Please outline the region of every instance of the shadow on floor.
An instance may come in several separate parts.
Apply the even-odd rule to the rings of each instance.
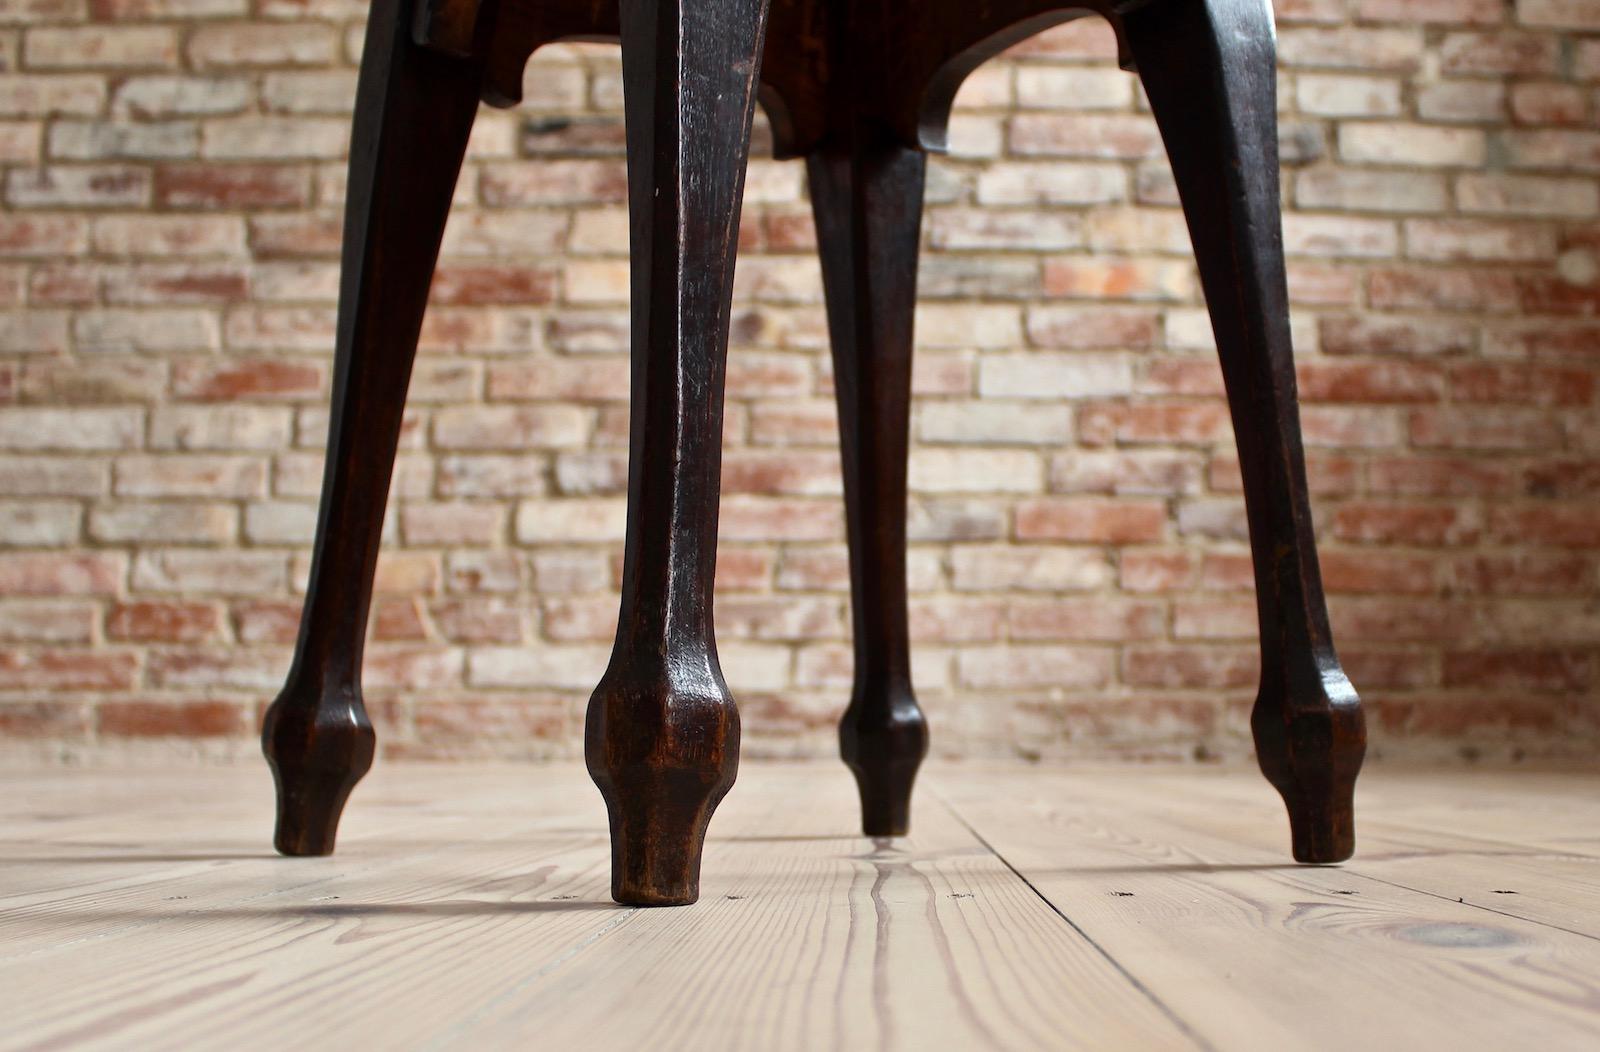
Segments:
[[[54,917],[43,916],[30,918],[32,924],[49,924],[56,921],[81,925],[85,920],[103,923],[182,920],[188,922],[213,920],[234,921],[288,920],[320,918],[334,920],[404,917],[438,918],[525,915],[573,912],[609,913],[634,909],[610,901],[571,900],[502,901],[456,900],[415,903],[327,903],[276,906],[257,909],[233,907],[214,909],[202,907],[186,910],[69,911]]]

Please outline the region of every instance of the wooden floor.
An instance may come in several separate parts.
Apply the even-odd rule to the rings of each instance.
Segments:
[[[855,836],[853,789],[842,767],[747,765],[713,825],[698,906],[640,911],[610,904],[603,808],[579,768],[406,767],[389,764],[358,789],[336,858],[290,861],[269,854],[270,786],[263,768],[116,773],[60,770],[0,774],[0,1049],[942,1049],[1600,1049],[1600,779],[1570,775],[1370,772],[1361,785],[1359,856],[1345,867],[1305,868],[1286,863],[1287,826],[1273,793],[1254,772],[1175,768],[934,768],[920,787],[913,838],[878,844]]]

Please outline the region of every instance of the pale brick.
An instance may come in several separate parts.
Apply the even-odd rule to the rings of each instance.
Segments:
[[[122,497],[171,498],[195,497],[200,498],[247,498],[261,495],[265,490],[266,467],[262,460],[250,456],[159,455],[119,457],[115,466],[114,493]]]
[[[1127,196],[1127,176],[1122,167],[1114,164],[1000,162],[986,167],[977,180],[976,199],[982,205],[1095,204],[1125,200]]]
[[[252,66],[319,65],[329,63],[335,56],[336,38],[334,28],[325,25],[286,23],[225,23],[198,27],[188,40],[187,51],[191,63],[198,69],[214,68],[228,70]]]
[[[912,490],[922,493],[1028,493],[1042,491],[1042,464],[1035,453],[1011,450],[956,450],[936,448],[913,450],[909,466],[909,483]]]
[[[213,351],[220,345],[219,325],[213,313],[198,310],[93,310],[76,313],[73,319],[73,334],[81,351],[100,353],[134,352]]]
[[[1518,21],[1523,25],[1594,31],[1600,30],[1600,11],[1591,0],[1516,0],[1516,12]]]
[[[440,411],[434,417],[434,440],[441,448],[479,450],[541,448],[569,448],[582,443],[588,435],[590,414],[579,407],[551,405],[536,408],[488,407],[462,407]]]
[[[1072,416],[1068,407],[980,401],[976,402],[936,402],[923,405],[917,415],[917,433],[924,442],[955,444],[1053,445],[1069,441],[1072,433]]]
[[[1600,212],[1600,185],[1595,179],[1499,175],[1467,174],[1457,178],[1456,189],[1458,204],[1463,212],[1496,215],[1566,217],[1590,217]]]
[[[477,648],[468,655],[465,682],[474,687],[494,688],[591,690],[609,665],[610,645],[568,645],[555,646]]]
[[[110,470],[108,465],[96,459],[41,456],[0,456],[0,495],[37,497],[50,496],[92,497],[107,493],[109,486]]]
[[[1056,545],[977,546],[963,545],[952,549],[950,558],[953,587],[961,591],[1092,591],[1113,579],[1112,568],[1104,553],[1097,549],[1066,548]]]
[[[1016,346],[1022,342],[1021,313],[1017,308],[985,305],[950,307],[930,304],[917,306],[915,325],[919,347],[946,348],[1000,348]]]
[[[1442,212],[1448,210],[1450,199],[1448,184],[1443,176],[1430,173],[1378,171],[1342,168],[1319,168],[1300,173],[1295,180],[1295,201],[1300,207],[1316,209],[1414,213]]]
[[[254,160],[333,159],[341,156],[346,147],[349,129],[347,121],[328,118],[294,118],[245,116],[224,118],[206,122],[202,130],[200,154],[207,159],[224,160]]]
[[[96,76],[76,75],[28,75],[5,73],[0,75],[0,115],[15,117],[96,116],[106,103],[106,89],[104,79]]]
[[[30,500],[26,502],[0,501],[0,544],[18,547],[59,547],[74,544],[79,538],[82,509],[76,502]]]
[[[118,85],[111,99],[111,109],[114,116],[153,119],[222,115],[240,112],[249,106],[254,96],[252,86],[244,78],[183,76],[179,75],[146,75],[127,78]]]
[[[979,392],[983,397],[1046,399],[1071,399],[1094,398],[1130,394],[1133,388],[1132,360],[1122,355],[1029,352],[1020,354],[986,355],[980,361]]]
[[[958,680],[964,686],[976,689],[1005,689],[1048,688],[1054,690],[1102,687],[1112,676],[1113,664],[1111,651],[1101,648],[1032,645],[1028,646],[1007,645],[999,647],[978,647],[962,650],[958,656]]]
[[[1420,29],[1409,28],[1337,29],[1311,28],[1293,28],[1280,31],[1278,38],[1278,51],[1281,61],[1290,68],[1355,69],[1382,72],[1411,72],[1420,66],[1424,50],[1424,39]]]
[[[96,252],[113,256],[192,257],[244,255],[245,251],[245,227],[241,218],[222,216],[124,216],[99,217],[94,223],[93,242]]]
[[[1159,134],[1152,119],[1133,115],[1065,115],[1023,114],[1012,118],[1008,143],[1012,152],[1023,155],[1039,155],[1110,160],[1136,160],[1158,156],[1162,148]]]
[[[43,69],[64,68],[117,69],[174,67],[178,59],[178,33],[174,28],[155,26],[101,26],[90,27],[33,28],[27,32],[24,42],[24,59],[28,66]]]
[[[928,219],[930,241],[936,248],[1042,251],[1077,248],[1084,244],[1081,220],[1075,215],[1044,211],[1003,210],[995,208],[932,209]]]
[[[1382,220],[1300,214],[1291,214],[1284,217],[1285,250],[1291,255],[1336,258],[1343,257],[1356,258],[1391,257],[1398,252],[1399,236],[1397,223]]]
[[[1401,82],[1395,79],[1329,74],[1308,74],[1297,77],[1295,99],[1300,110],[1308,114],[1331,117],[1396,117],[1402,113]]]
[[[1429,120],[1445,122],[1482,123],[1503,121],[1506,111],[1506,94],[1504,85],[1493,81],[1463,80],[1443,82],[1421,89],[1417,96],[1418,115]]]
[[[142,439],[143,410],[129,407],[107,408],[30,408],[4,407],[0,410],[0,448],[17,451],[112,451],[136,448]]]
[[[152,190],[151,175],[147,170],[117,166],[74,166],[31,169],[14,169],[6,174],[6,199],[12,206],[22,208],[72,207],[77,208],[139,208],[149,203]]]
[[[277,594],[287,590],[288,557],[282,553],[238,551],[208,551],[200,549],[168,549],[142,552],[135,557],[131,574],[131,585],[137,590],[154,593],[237,595]]]
[[[279,501],[251,502],[244,510],[243,536],[254,545],[285,545],[298,546],[310,544],[314,538],[317,522],[317,506],[310,502]],[[392,530],[386,521],[385,532],[389,534]]]
[[[0,604],[0,640],[10,643],[76,644],[82,645],[92,643],[98,612],[95,604],[81,601],[29,600],[10,598]]]
[[[1504,0],[1357,0],[1355,11],[1358,18],[1378,22],[1461,24],[1480,24],[1493,25],[1501,22],[1504,11]]]
[[[515,524],[516,539],[521,543],[614,543],[623,540],[625,523],[625,501],[620,498],[598,498],[568,499],[546,502],[526,501],[519,504]]]
[[[1419,259],[1442,261],[1459,260],[1515,262],[1533,262],[1553,259],[1558,252],[1553,232],[1544,225],[1484,220],[1432,220],[1418,219],[1405,222],[1406,255]]]
[[[116,122],[58,122],[51,126],[46,149],[51,159],[81,161],[182,159],[198,156],[199,132],[195,123],[185,121],[139,124]]]
[[[0,121],[0,163],[16,165],[36,165],[42,157],[43,125],[35,121]]]
[[[70,349],[68,335],[68,316],[58,312],[0,312],[0,351],[10,354],[65,354]]]
[[[103,543],[224,544],[234,539],[236,532],[237,512],[232,505],[196,503],[137,503],[125,502],[114,506],[91,509],[88,522],[89,537]]]
[[[1451,167],[1483,165],[1487,155],[1487,144],[1483,132],[1474,129],[1452,128],[1421,124],[1372,122],[1341,124],[1338,137],[1340,156],[1345,160],[1360,163]]]

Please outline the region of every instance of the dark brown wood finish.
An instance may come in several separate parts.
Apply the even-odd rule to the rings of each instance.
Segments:
[[[1143,6],[1126,17],[1126,35],[1168,150],[1191,232],[1221,359],[1241,463],[1254,563],[1261,645],[1261,687],[1251,718],[1260,769],[1285,799],[1291,822],[1294,858],[1305,863],[1341,862],[1354,852],[1353,787],[1365,753],[1365,726],[1360,703],[1334,651],[1315,547],[1300,430],[1282,238],[1276,117],[1275,50],[1271,9],[1265,0],[1168,0]]]
[[[371,766],[375,737],[361,698],[360,671],[384,511],[412,364],[440,239],[481,90],[482,66],[474,61],[447,57],[412,43],[412,0],[375,0],[370,14],[358,87],[349,171],[330,429],[320,513],[309,585],[294,661],[286,685],[266,714],[262,742],[279,790],[276,848],[289,855],[323,855],[332,852],[339,818],[349,792]]]
[[[712,601],[718,518],[725,363],[741,200],[766,14],[766,0],[622,0],[621,21],[631,218],[632,402],[628,519],[619,628],[610,664],[588,707],[585,742],[586,761],[610,812],[613,857],[612,892],[617,901],[637,905],[673,905],[696,901],[702,840],[713,810],[734,782],[740,737],[738,714],[720,670],[714,639]]]
[[[842,146],[811,155],[808,172],[824,276],[840,430],[852,587],[854,678],[851,701],[840,723],[841,756],[856,778],[861,800],[863,832],[870,836],[899,836],[908,833],[912,785],[928,746],[928,725],[913,693],[907,603],[906,554],[907,473],[916,270],[926,159],[922,151],[884,142],[870,127],[856,126]]]
[[[806,159],[824,280],[840,427],[852,588],[854,679],[850,703],[840,722],[841,754],[859,786],[863,832],[869,836],[902,836],[909,831],[911,788],[928,747],[928,729],[912,687],[906,576],[906,516],[914,312],[926,159],[922,148],[904,145],[888,134],[872,102],[886,97],[881,56],[895,51],[883,5],[838,6],[830,40],[834,74],[827,97],[831,137]]]
[[[278,847],[290,855],[329,852],[344,799],[371,762],[374,739],[360,700],[359,669],[382,515],[424,298],[477,97],[504,106],[520,97],[523,66],[535,48],[555,40],[622,39],[632,222],[633,398],[628,521],[621,617],[611,663],[589,706],[585,757],[611,812],[614,897],[638,905],[694,902],[705,826],[737,769],[739,719],[717,663],[712,616],[724,366],[734,254],[751,113],[757,93],[771,119],[778,156],[806,156],[825,274],[844,450],[856,649],[856,683],[841,728],[842,753],[859,781],[866,833],[903,834],[927,731],[911,687],[905,580],[905,518],[912,319],[926,151],[943,148],[950,104],[964,76],[1001,49],[1052,24],[1092,13],[1110,18],[1128,68],[1140,68],[1182,192],[1220,349],[1245,481],[1262,631],[1262,686],[1252,721],[1262,769],[1287,802],[1297,860],[1335,862],[1353,851],[1351,791],[1365,749],[1361,709],[1332,648],[1312,534],[1294,380],[1278,199],[1273,34],[1268,0],[808,0],[777,0],[763,60],[767,0],[551,0],[375,0],[363,63],[352,154],[332,432],[311,585],[293,671],[268,715],[263,741],[280,785]]]

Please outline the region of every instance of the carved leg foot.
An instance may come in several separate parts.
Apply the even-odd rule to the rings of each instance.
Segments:
[[[901,836],[909,831],[911,789],[928,745],[927,725],[912,689],[908,632],[906,558],[907,467],[916,274],[926,155],[874,136],[865,122],[847,121],[844,145],[808,158],[808,174],[824,274],[840,425],[851,567],[855,673],[851,702],[840,724],[841,755],[856,779],[861,798],[863,830],[867,836]]]
[[[312,570],[294,663],[286,686],[267,712],[261,741],[278,785],[277,849],[288,855],[330,854],[344,802],[373,761],[374,735],[359,693],[361,660],[382,522],[409,377],[444,222],[478,101],[482,69],[472,60],[445,57],[414,45],[411,38],[413,0],[376,0],[368,23],[352,137],[329,442]]]
[[[1260,767],[1285,800],[1290,815],[1295,859],[1310,863],[1341,862],[1354,852],[1351,792],[1365,752],[1365,728],[1358,697],[1339,665],[1329,628],[1311,522],[1297,401],[1281,231],[1275,97],[1275,55],[1271,8],[1261,0],[1168,0],[1135,9],[1124,17],[1124,29],[1168,150],[1193,239],[1222,362],[1242,469],[1255,571],[1262,653],[1262,681],[1252,720]]]
[[[277,794],[277,821],[273,844],[280,853],[290,856],[323,856],[333,853],[339,820],[351,791],[372,766],[376,737],[358,696],[347,695],[342,699],[318,696],[297,702],[282,694],[269,710],[263,733],[263,745],[275,778]]]
[[[711,814],[735,780],[739,740],[738,715],[717,662],[712,615],[726,350],[739,213],[766,14],[766,0],[622,0],[621,19],[632,233],[632,405],[628,524],[618,634],[609,667],[588,708],[585,742],[586,763],[611,812],[614,899],[634,905],[680,905],[696,901],[703,839]]]

